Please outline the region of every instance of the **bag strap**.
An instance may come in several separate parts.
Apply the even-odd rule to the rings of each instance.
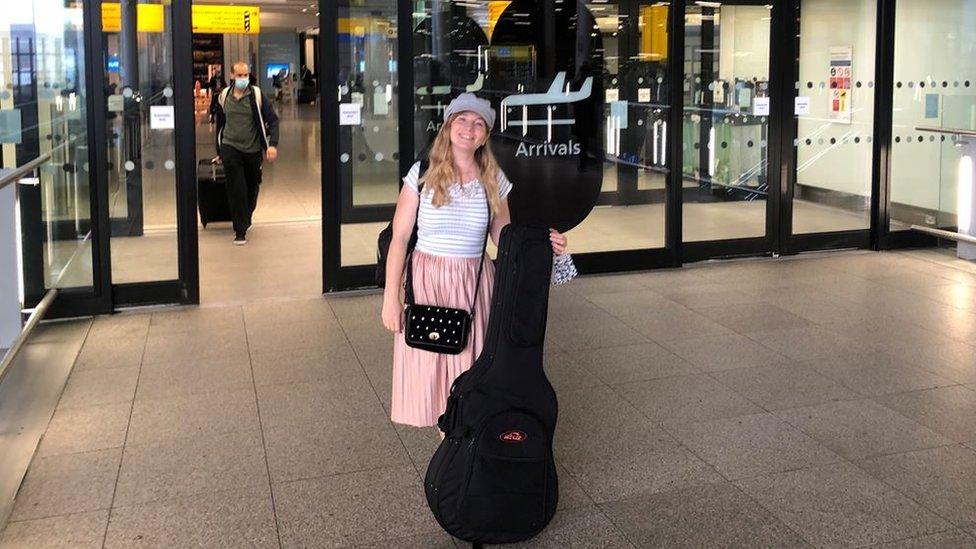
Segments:
[[[470,314],[473,319],[476,306],[487,250],[487,243],[490,232],[492,217],[487,192],[485,188],[485,201],[488,212],[488,218],[483,245],[482,253],[480,257],[479,267],[477,275],[475,290],[471,300]],[[407,305],[414,305],[412,266],[412,253],[407,256],[405,291],[405,301]],[[419,221],[419,214],[420,204],[418,201],[418,211],[415,222],[414,231],[416,232]],[[426,172],[426,165],[427,159],[421,161],[422,174]],[[418,176],[418,196],[422,185],[419,181],[420,176]]]

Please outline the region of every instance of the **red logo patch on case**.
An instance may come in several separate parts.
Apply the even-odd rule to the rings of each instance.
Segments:
[[[526,433],[516,430],[508,431],[502,433],[499,437],[499,439],[504,442],[513,443],[520,443],[525,441],[527,437]]]

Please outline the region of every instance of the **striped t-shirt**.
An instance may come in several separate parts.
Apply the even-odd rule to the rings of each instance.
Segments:
[[[420,200],[420,206],[418,216],[418,239],[416,248],[423,252],[436,255],[460,257],[478,257],[482,255],[486,230],[489,216],[484,188],[479,181],[475,180],[464,184],[455,184],[449,187],[450,203],[437,207],[432,205],[433,191],[429,192],[426,186]],[[420,163],[416,162],[403,179],[406,186],[417,193]],[[499,198],[504,199],[512,189],[512,184],[500,169],[498,175]]]

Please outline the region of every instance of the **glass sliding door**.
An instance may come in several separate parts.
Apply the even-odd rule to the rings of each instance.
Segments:
[[[793,126],[796,132],[789,150],[795,160],[795,176],[792,186],[792,222],[790,226],[793,235],[847,231],[867,231],[870,227],[873,150],[877,0],[804,0],[800,5],[799,55],[796,70],[798,75],[793,84]]]
[[[770,50],[772,5],[732,2],[698,2],[687,5],[685,16],[685,46],[683,154],[683,233],[685,242],[717,241],[766,237],[767,231],[767,211],[770,193],[777,190],[770,182],[775,168],[770,165],[772,100]]]

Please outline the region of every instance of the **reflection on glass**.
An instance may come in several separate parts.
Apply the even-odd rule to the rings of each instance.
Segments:
[[[873,124],[876,2],[872,0],[811,0],[801,3],[801,18],[799,73],[794,102],[797,132],[795,147],[797,169],[793,205],[793,234],[865,229],[870,228],[870,203],[872,176]]]
[[[354,215],[355,208],[366,206],[391,205],[395,203],[399,190],[399,164],[397,38],[397,2],[393,0],[367,0],[360,2],[341,2],[338,8],[339,56],[337,69],[339,80],[338,97],[347,113],[353,108],[355,116],[338,128],[340,155],[340,182],[342,198],[341,266],[374,264],[376,260],[375,251],[376,236],[379,231],[375,217]]]
[[[770,6],[731,6],[711,7],[711,2],[687,7],[685,19],[686,47],[683,144],[684,198],[683,219],[684,241],[705,241],[764,236],[768,187],[768,156],[770,100],[769,79]]]
[[[169,26],[171,5],[160,0],[141,0],[137,3],[121,2],[118,17],[106,16],[103,25],[105,33],[106,107],[109,166],[109,208],[112,227],[112,271],[114,284],[178,279],[174,129],[150,125],[150,112],[159,109],[171,109],[174,104],[172,35]],[[142,13],[136,24],[136,12]]]
[[[976,0],[900,0],[896,6],[893,111],[893,137],[891,161],[891,231],[907,230],[912,224],[955,230],[960,224],[960,218],[971,218],[973,202],[958,199],[971,191],[970,164],[975,151],[967,139],[960,135],[925,131],[929,128],[975,130],[976,126],[976,28],[972,15],[976,12]]]
[[[518,0],[511,2],[465,3],[427,0],[414,9],[415,155],[423,155],[441,125],[443,108],[458,94],[469,90],[491,100],[499,116],[490,142],[494,154],[515,187],[509,201],[515,221],[541,220],[568,232],[574,253],[663,247],[668,104],[667,54],[668,3],[651,1],[571,3]]]
[[[37,185],[17,185],[25,293],[29,300],[39,298],[45,288],[88,287],[93,285],[92,272],[86,101],[82,2],[22,2],[4,6],[0,21],[0,67],[6,67],[0,73],[0,138],[3,168],[14,168],[41,158],[46,160],[36,172]]]

